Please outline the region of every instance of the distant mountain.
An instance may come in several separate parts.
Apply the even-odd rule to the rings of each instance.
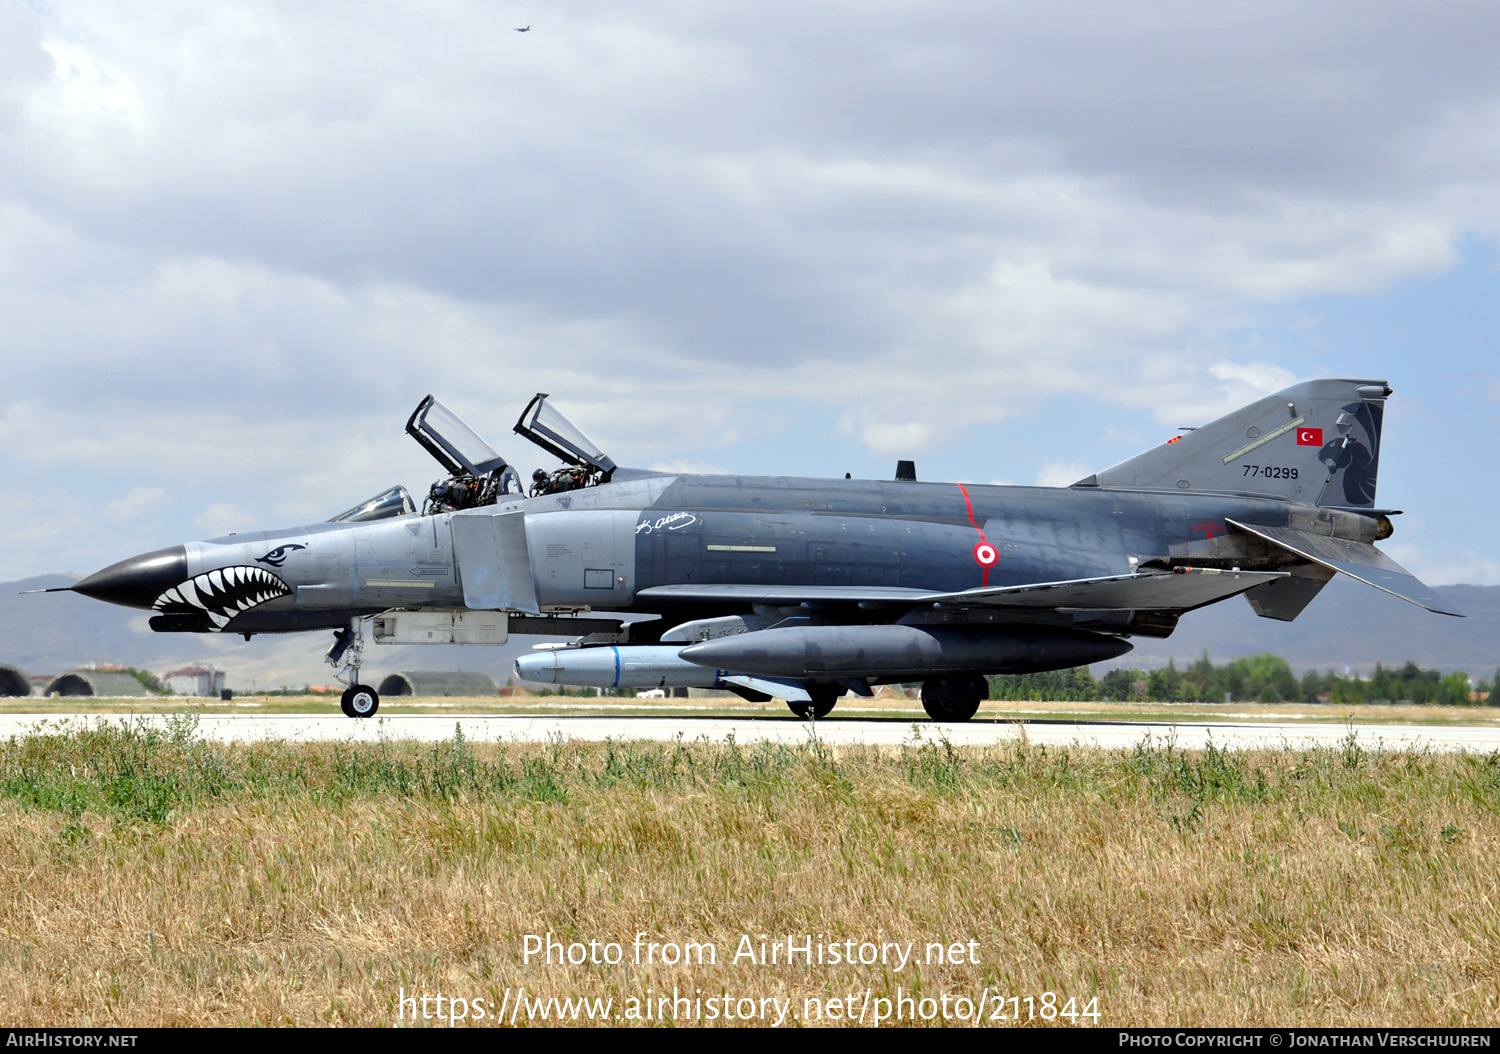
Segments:
[[[1281,655],[1299,672],[1308,668],[1368,671],[1378,662],[1399,664],[1408,660],[1447,671],[1463,670],[1478,678],[1490,679],[1500,665],[1500,587],[1452,586],[1434,590],[1470,616],[1462,619],[1436,615],[1342,576],[1330,583],[1294,624],[1256,617],[1246,602],[1238,598],[1186,615],[1171,639],[1135,638],[1135,648],[1118,665],[1155,667],[1175,658],[1180,665],[1206,652],[1216,662],[1269,651]],[[228,685],[235,690],[333,683],[333,671],[321,661],[332,632],[255,636],[249,643],[234,635],[157,634],[149,630],[147,613],[105,604],[70,593],[17,596],[18,591],[68,585],[75,579],[53,575],[0,584],[0,662],[15,665],[31,674],[57,673],[88,662],[109,662],[162,672],[193,663],[211,664],[228,672]],[[502,684],[511,677],[512,660],[539,639],[518,637],[503,647],[366,645],[367,681],[398,670],[439,669],[485,672]]]
[[[1135,650],[1120,661],[1119,666],[1156,666],[1174,657],[1180,664],[1206,653],[1217,662],[1245,655],[1270,652],[1281,655],[1299,672],[1309,668],[1343,670],[1345,665],[1367,674],[1378,661],[1390,665],[1412,660],[1424,667],[1467,672],[1477,679],[1489,679],[1500,666],[1500,587],[1460,585],[1433,588],[1434,592],[1467,614],[1466,619],[1438,615],[1340,575],[1330,582],[1295,622],[1287,623],[1256,617],[1245,600],[1237,598],[1185,615],[1176,633],[1168,639],[1135,638]]]

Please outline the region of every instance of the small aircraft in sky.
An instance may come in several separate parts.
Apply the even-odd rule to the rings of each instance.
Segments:
[[[531,27],[528,23],[528,26],[524,27],[518,27],[514,30],[519,33],[526,33],[531,31]]]
[[[1338,572],[1440,614],[1460,614],[1372,544],[1391,535],[1393,510],[1375,504],[1383,410],[1391,390],[1384,381],[1324,379],[1297,384],[1064,488],[917,481],[912,462],[900,462],[893,480],[706,475],[621,468],[541,393],[529,402],[513,430],[563,462],[562,469],[533,472],[529,488],[511,465],[453,412],[429,395],[420,402],[405,428],[446,471],[419,506],[397,485],[325,522],[176,545],[122,560],[64,589],[150,612],[153,631],[244,634],[336,630],[328,661],[342,670],[344,712],[354,718],[375,714],[380,697],[359,679],[366,625],[377,643],[503,644],[511,633],[567,639],[518,658],[515,671],[525,680],[596,687],[719,687],[754,700],[782,698],[798,716],[824,718],[845,693],[868,697],[876,684],[921,682],[923,707],[935,720],[968,721],[988,694],[985,674],[1047,671],[1109,660],[1131,651],[1133,637],[1168,637],[1186,612],[1242,594],[1261,617],[1293,621]]]

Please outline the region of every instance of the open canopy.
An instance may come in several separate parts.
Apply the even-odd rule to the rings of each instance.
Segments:
[[[516,432],[567,463],[587,467],[607,478],[616,467],[614,462],[579,428],[546,401],[550,396],[546,393],[538,393],[526,407],[514,428]]]
[[[429,394],[418,406],[407,423],[406,430],[450,472],[455,474],[463,472],[478,478],[506,466],[506,461],[460,418]]]

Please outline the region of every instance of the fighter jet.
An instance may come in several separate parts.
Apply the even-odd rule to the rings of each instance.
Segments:
[[[988,694],[985,674],[1036,672],[1099,662],[1127,654],[1133,637],[1168,637],[1186,612],[1241,595],[1262,618],[1293,621],[1337,572],[1441,614],[1460,614],[1372,544],[1391,535],[1393,510],[1375,504],[1386,382],[1326,378],[1295,385],[1063,489],[921,481],[906,461],[891,480],[704,475],[621,468],[541,393],[530,401],[513,429],[562,461],[562,469],[533,472],[529,488],[507,461],[440,401],[423,398],[405,428],[446,470],[419,509],[404,486],[393,487],[325,522],[175,545],[118,562],[68,587],[91,598],[148,610],[153,631],[244,634],[336,629],[327,660],[342,669],[344,713],[356,718],[375,714],[380,697],[359,679],[366,624],[376,643],[504,643],[512,633],[567,639],[518,658],[515,671],[524,680],[597,687],[719,687],[752,699],[782,698],[799,717],[824,718],[847,692],[866,696],[879,684],[920,682],[923,707],[934,720],[968,721]]]

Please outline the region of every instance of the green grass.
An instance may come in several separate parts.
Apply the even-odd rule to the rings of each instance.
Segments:
[[[539,994],[629,996],[679,985],[754,995],[831,996],[853,990],[1060,992],[1100,1000],[1105,1026],[1235,1024],[1475,1024],[1500,1013],[1500,887],[1492,864],[1500,847],[1500,757],[1384,751],[1355,730],[1334,748],[1187,751],[1158,738],[1126,750],[1045,747],[1021,739],[978,749],[926,737],[896,748],[693,741],[486,743],[225,743],[203,739],[189,717],[163,724],[118,719],[0,743],[0,1017],[14,1024],[377,1024],[393,1022],[399,988],[499,998],[508,986]],[[931,967],[900,977],[880,969],[548,968],[520,961],[520,935],[552,931],[565,940],[706,939],[730,949],[741,933],[814,933],[978,942],[981,965]]]
[[[358,799],[491,802],[556,801],[615,788],[682,793],[794,794],[809,781],[842,789],[895,775],[912,790],[959,797],[996,791],[1035,794],[1066,790],[1112,800],[1189,801],[1198,806],[1293,801],[1300,811],[1323,811],[1332,799],[1385,796],[1396,782],[1413,789],[1440,773],[1443,792],[1493,806],[1500,803],[1500,754],[1458,757],[1368,750],[1353,727],[1338,749],[1312,747],[1277,751],[1181,750],[1169,739],[1144,740],[1126,753],[1014,743],[963,749],[944,738],[922,738],[893,749],[832,747],[812,737],[804,745],[690,741],[682,734],[673,742],[609,740],[601,744],[555,739],[545,744],[471,744],[456,724],[453,739],[431,745],[399,740],[370,743],[225,743],[199,737],[191,715],[162,722],[126,719],[67,725],[0,744],[0,796],[33,809],[163,824],[183,809],[281,797],[335,805]]]

